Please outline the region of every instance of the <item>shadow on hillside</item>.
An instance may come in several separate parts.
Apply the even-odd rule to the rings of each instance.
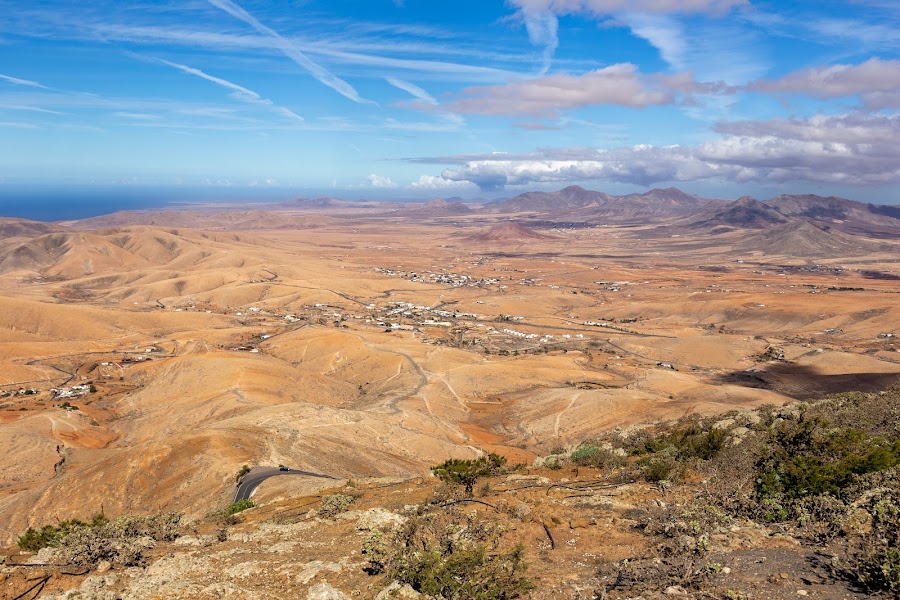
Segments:
[[[815,399],[838,393],[853,391],[873,392],[885,389],[900,383],[900,373],[853,373],[834,375],[822,374],[810,367],[789,362],[764,363],[755,369],[731,372],[717,377],[714,381],[720,384],[728,384],[769,390],[799,399]]]

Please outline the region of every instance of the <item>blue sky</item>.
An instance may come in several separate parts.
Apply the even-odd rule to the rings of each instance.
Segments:
[[[712,0],[293,0],[31,1],[0,1],[0,182],[8,184],[179,186],[316,191],[354,197],[491,197],[576,184],[617,193],[671,185],[709,196],[772,195],[784,191],[842,195],[873,202],[900,203],[900,2],[893,0],[800,1]]]

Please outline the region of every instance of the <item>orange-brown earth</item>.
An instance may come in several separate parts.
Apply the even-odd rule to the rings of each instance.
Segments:
[[[714,413],[853,389],[878,389],[898,380],[900,364],[896,343],[900,325],[900,244],[889,238],[839,244],[832,255],[798,259],[787,247],[749,245],[737,233],[650,235],[649,228],[613,225],[568,227],[527,225],[538,237],[504,226],[501,237],[477,235],[510,217],[460,213],[416,223],[398,211],[339,205],[332,209],[303,207],[235,214],[166,212],[151,226],[120,215],[96,224],[71,223],[45,228],[16,222],[0,243],[0,375],[0,538],[9,543],[28,526],[74,517],[178,510],[198,517],[230,500],[240,465],[285,465],[346,478],[415,476],[450,456],[471,457],[487,449],[521,462],[611,429],[699,413]],[[60,398],[54,389],[94,385],[80,396]]]

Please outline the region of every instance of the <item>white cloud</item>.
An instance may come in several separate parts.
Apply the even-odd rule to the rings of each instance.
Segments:
[[[398,186],[390,178],[375,174],[370,174],[367,179],[371,187],[381,189],[388,189],[395,188]]]
[[[846,115],[828,116],[818,115],[805,119],[776,119],[761,121],[744,121],[719,123],[714,127],[717,132],[730,135],[748,137],[774,137],[785,139],[850,144],[895,144],[900,137],[900,115],[875,115],[852,113]]]
[[[464,96],[450,105],[453,109],[462,113],[496,115],[553,115],[561,110],[601,104],[627,106],[639,108],[671,102],[675,98],[672,92],[661,89],[646,77],[642,76],[635,65],[628,63],[621,63],[578,76],[560,74],[495,86],[474,87],[464,90]]]
[[[547,71],[558,44],[558,16],[580,14],[586,14],[601,18],[611,16],[623,17],[636,35],[647,40],[660,50],[666,60],[675,66],[680,60],[684,50],[680,32],[674,22],[654,17],[670,14],[695,14],[722,15],[734,8],[748,4],[748,0],[506,0],[518,10],[517,14],[524,23],[532,44],[543,48],[543,72]]]
[[[630,28],[633,34],[647,41],[653,46],[658,49],[662,58],[673,67],[680,70],[686,68],[686,44],[680,23],[676,20],[667,15],[656,15],[636,13],[629,13],[618,18]]]
[[[627,12],[723,14],[736,7],[747,5],[749,0],[509,0],[510,4],[523,9],[552,11],[556,14],[573,14],[586,12],[601,16]]]
[[[541,74],[545,74],[549,69],[555,52],[558,46],[558,18],[552,11],[544,10],[537,10],[528,6],[523,6],[521,10],[521,16],[526,28],[530,41],[533,45],[542,49],[542,65]]]
[[[478,189],[475,184],[467,180],[456,181],[439,176],[423,175],[416,180],[410,183],[410,188],[418,190],[441,191],[469,192]]]
[[[866,105],[876,109],[900,107],[900,60],[882,60],[875,57],[857,65],[841,64],[795,71],[778,79],[755,81],[748,86],[749,90],[776,93],[797,93],[825,99],[855,96],[859,96]]]

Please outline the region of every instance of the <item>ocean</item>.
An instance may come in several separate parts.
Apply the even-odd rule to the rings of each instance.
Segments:
[[[298,196],[293,191],[256,188],[176,188],[116,186],[34,186],[0,185],[0,217],[11,217],[46,222],[87,218],[124,210],[158,209],[169,207],[183,207],[195,205],[222,204],[241,206],[286,201]]]

